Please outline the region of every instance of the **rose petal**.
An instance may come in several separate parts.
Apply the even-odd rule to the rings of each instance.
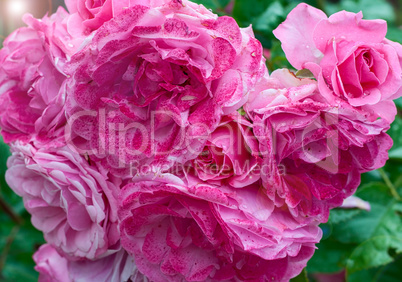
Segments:
[[[382,41],[387,32],[387,23],[383,20],[362,20],[363,17],[362,12],[356,14],[350,12],[342,11],[332,15],[326,20],[320,21],[315,28],[313,36],[315,45],[321,52],[325,52],[328,42],[333,38],[338,38],[346,41],[357,42],[378,43]]]
[[[278,28],[273,31],[274,35],[281,41],[283,50],[284,50],[287,58],[292,65],[297,69],[303,69],[306,62],[312,62],[319,63],[322,56],[323,48],[321,51],[316,47],[316,43],[313,37],[313,33],[318,23],[323,20],[327,19],[326,15],[320,10],[312,7],[306,4],[301,3],[288,14],[286,21],[281,24]]]

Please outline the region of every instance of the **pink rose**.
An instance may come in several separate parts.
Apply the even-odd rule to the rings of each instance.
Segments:
[[[113,9],[112,5],[115,5],[119,2],[123,3],[126,2],[130,2],[129,0],[125,1],[99,0],[101,1],[87,0],[65,0],[65,3],[69,11],[72,15],[73,19],[77,24],[85,26],[89,32],[98,28],[105,22],[109,20],[113,17]]]
[[[70,150],[66,147],[53,150],[37,149],[30,145],[22,145],[18,143],[12,146],[13,153],[8,162],[9,169],[6,173],[6,181],[14,191],[23,198],[26,209],[32,215],[31,219],[34,226],[43,232],[46,241],[72,259],[78,259],[83,258],[94,259],[119,247],[119,237],[117,213],[117,205],[118,183],[111,182],[105,173],[99,172],[96,166]]]
[[[156,7],[169,2],[168,0],[100,0],[96,1],[92,0],[65,0],[66,5],[68,9],[72,15],[73,20],[82,25],[86,27],[89,32],[97,29],[105,23],[114,17],[118,15],[126,9],[135,5],[141,5],[151,7]]]
[[[392,145],[392,140],[385,132],[389,127],[388,122],[382,119],[374,121],[370,121],[359,111],[340,98],[336,102],[337,106],[331,106],[326,103],[325,99],[317,89],[316,81],[309,79],[298,79],[286,69],[274,71],[270,77],[264,77],[249,96],[249,102],[243,106],[252,122],[254,134],[259,141],[260,152],[264,158],[261,170],[261,176],[269,198],[273,200],[277,206],[286,205],[295,217],[301,215],[308,217],[313,216],[318,220],[324,222],[328,219],[329,209],[341,205],[343,200],[354,193],[360,182],[360,174],[383,166],[388,158],[388,151]]]
[[[183,163],[196,157],[202,150],[208,136],[218,125],[222,116],[234,112],[246,101],[248,92],[264,70],[261,44],[254,38],[250,29],[240,29],[233,18],[225,17],[219,18],[201,6],[188,2],[184,5],[176,1],[172,1],[158,8],[150,8],[143,6],[133,6],[106,23],[96,31],[92,40],[72,58],[69,72],[71,76],[68,80],[67,114],[69,118],[70,140],[82,153],[88,153],[98,160],[102,160],[105,168],[123,168],[136,163],[168,168],[175,162]]]
[[[70,261],[61,255],[49,244],[45,244],[34,254],[33,258],[36,263],[35,271],[36,269],[39,273],[39,282],[61,282],[84,281],[109,282],[110,281],[130,281],[135,282],[146,281],[143,275],[136,268],[133,258],[128,255],[126,251],[122,250],[102,258],[95,260]]]
[[[322,234],[317,222],[305,223],[303,218],[296,219],[285,209],[274,207],[273,203],[262,191],[260,181],[240,189],[235,189],[228,186],[219,186],[201,181],[190,176],[184,181],[177,177],[169,174],[136,178],[138,182],[127,185],[121,190],[119,215],[121,223],[122,246],[134,256],[138,269],[152,281],[218,281],[222,280],[249,281],[287,281],[298,274],[305,266]]]
[[[73,39],[67,31],[66,21],[69,14],[61,8],[50,17],[45,16],[42,20],[38,20],[29,15],[25,16],[24,20],[30,26],[21,28],[12,33],[4,42],[4,46],[0,51],[0,125],[5,142],[11,142],[17,140],[41,142],[47,142],[52,139],[63,134],[63,127],[66,122],[65,115],[63,111],[65,96],[65,76],[63,72],[64,64],[83,40],[77,37]]]
[[[282,46],[290,63],[297,69],[310,69],[318,81],[318,86],[329,102],[333,102],[334,97],[339,97],[346,101],[353,106],[367,111],[372,122],[379,116],[392,123],[396,112],[392,100],[401,96],[402,76],[401,66],[402,48],[400,44],[385,39],[387,28],[386,22],[382,20],[362,20],[362,12],[356,14],[344,11],[333,14],[329,18],[321,11],[305,4],[299,4],[288,16],[286,21],[279,26],[274,32],[275,36],[282,42]]]
[[[237,114],[227,116],[223,117],[219,125],[211,134],[208,138],[203,150],[198,157],[184,165],[184,170],[194,170],[197,176],[204,181],[215,181],[218,183],[223,182],[235,187],[243,187],[255,182],[260,178],[259,168],[260,162],[258,147],[258,142],[254,136],[251,129],[251,124],[244,118]]]

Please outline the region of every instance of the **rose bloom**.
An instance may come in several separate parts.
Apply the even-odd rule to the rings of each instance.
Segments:
[[[85,27],[87,33],[97,29],[105,23],[122,12],[127,8],[134,5],[141,5],[150,7],[154,7],[162,5],[169,1],[163,0],[100,0],[96,1],[92,0],[65,0],[65,4],[72,15],[72,22],[75,22],[76,25],[81,25]]]
[[[279,206],[286,205],[295,216],[315,217],[318,221],[327,222],[330,208],[340,206],[343,200],[354,193],[360,182],[360,174],[369,171],[382,167],[388,158],[388,151],[392,145],[392,140],[385,132],[389,127],[388,122],[382,119],[370,121],[359,111],[340,98],[337,102],[337,106],[330,106],[318,90],[316,81],[309,79],[299,79],[285,69],[274,71],[270,77],[265,76],[250,95],[249,100],[244,106],[253,125],[253,132],[259,142],[260,152],[264,158],[261,167],[261,176],[268,196]]]
[[[362,13],[353,13],[342,11],[334,14],[328,18],[323,12],[306,4],[299,4],[288,16],[285,22],[280,25],[274,32],[275,36],[282,42],[282,47],[290,63],[297,69],[310,69],[317,79],[320,90],[331,104],[338,96],[354,107],[365,110],[371,121],[381,117],[392,123],[396,112],[392,100],[401,96],[402,76],[401,66],[402,56],[402,46],[385,38],[387,31],[387,23],[382,20],[362,20]]]
[[[36,263],[35,270],[39,271],[39,282],[70,282],[86,281],[109,282],[121,282],[130,281],[134,282],[147,281],[141,273],[139,273],[134,263],[133,258],[128,255],[126,251],[122,250],[102,258],[95,260],[70,261],[61,255],[49,244],[45,244],[34,254],[33,258]]]
[[[13,153],[7,164],[9,168],[6,174],[6,181],[14,192],[23,198],[25,207],[31,215],[32,224],[44,233],[45,240],[70,258],[75,259],[85,258],[94,259],[108,252],[114,252],[119,246],[119,237],[117,213],[117,196],[120,184],[118,180],[111,181],[106,173],[98,170],[96,165],[90,165],[87,160],[65,147],[53,150],[37,149],[33,146],[16,143],[11,148]]]
[[[186,1],[171,1],[157,8],[136,5],[129,8],[100,27],[86,46],[72,58],[69,68],[67,111],[69,119],[69,140],[82,153],[87,153],[97,160],[102,160],[104,167],[117,171],[122,168],[122,174],[128,174],[124,169],[130,164],[138,162],[139,168],[145,163],[151,167],[169,167],[176,162],[183,163],[198,156],[203,149],[207,137],[218,125],[222,116],[236,111],[247,99],[247,94],[265,69],[261,45],[254,37],[250,28],[240,29],[233,18],[227,17],[217,17],[202,6]]]
[[[313,254],[316,243],[320,240],[322,233],[317,222],[304,223],[304,218],[294,218],[285,207],[276,208],[271,200],[262,192],[260,181],[242,188],[235,188],[228,186],[218,186],[190,176],[180,178],[170,174],[155,175],[136,178],[134,183],[129,184],[121,190],[119,211],[122,246],[134,256],[138,269],[152,281],[266,281],[286,281],[299,274]]]
[[[190,161],[183,166],[179,166],[176,168],[187,170],[188,172],[193,171],[201,180],[206,181],[220,183],[227,183],[234,187],[243,187],[253,183],[260,179],[259,165],[261,161],[259,154],[258,142],[251,129],[252,125],[245,118],[238,114],[231,114],[233,115],[224,116],[218,126],[210,135],[201,154],[195,159]]]
[[[63,127],[66,121],[63,109],[65,98],[65,86],[64,82],[66,77],[63,73],[65,63],[78,47],[82,40],[79,36],[72,36],[67,30],[68,13],[60,7],[57,12],[49,17],[45,16],[42,20],[38,20],[29,15],[25,15],[24,20],[29,26],[18,29],[6,38],[0,51],[0,121],[1,133],[6,143],[17,140],[30,141],[45,143],[54,138],[63,134]]]

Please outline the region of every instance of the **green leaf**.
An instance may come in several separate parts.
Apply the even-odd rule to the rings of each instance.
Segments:
[[[29,214],[25,211],[24,216],[24,224],[19,227],[18,231],[13,238],[10,238],[10,231],[15,227],[15,223],[8,219],[2,220],[0,231],[0,253],[3,259],[5,259],[5,264],[1,274],[2,276],[0,279],[2,281],[38,281],[38,274],[34,269],[35,264],[32,258],[33,254],[44,241],[42,233],[34,228],[31,223]],[[6,246],[10,241],[12,239],[11,245]],[[8,253],[4,252],[8,247]]]
[[[393,159],[402,160],[402,119],[398,116],[396,116],[395,121],[391,124],[391,128],[390,128],[387,133],[392,137],[394,143],[392,148],[390,149],[389,154],[390,159]]]
[[[310,260],[307,265],[307,269],[309,273],[315,272],[322,273],[335,273],[343,270],[347,260],[356,245],[354,244],[344,244],[337,241],[330,237],[329,239],[321,241],[317,246],[318,249],[315,251],[314,256]]]
[[[284,52],[281,47],[281,44],[279,40],[274,39],[273,41],[272,39],[272,47],[270,50],[271,54],[271,58],[267,61],[267,65],[270,72],[274,71],[275,69],[284,68],[293,69],[293,68],[287,60],[286,56]]]
[[[397,42],[402,43],[402,29],[401,27],[389,26],[388,29],[386,37],[388,39]],[[402,102],[401,98],[400,98],[395,101],[397,104],[398,108],[402,108],[401,103],[402,105]]]
[[[402,255],[399,255],[394,262],[383,267],[378,271],[375,277],[375,280],[378,281],[397,282],[400,282],[401,280],[402,258]]]
[[[396,105],[399,109],[402,109],[402,97],[399,98],[395,100],[394,101]],[[399,29],[397,30],[399,30],[401,34],[400,33],[400,38],[402,38],[402,29],[397,28]],[[399,118],[398,115],[397,118]]]
[[[378,170],[374,170],[363,174],[361,179],[362,181],[362,185],[367,184],[371,182],[381,182],[382,180],[382,179],[381,175]]]
[[[370,183],[359,190],[356,194],[359,197],[369,202],[371,206],[371,212],[363,211],[352,219],[334,226],[332,234],[338,241],[345,243],[362,243],[374,237],[381,236],[400,236],[402,239],[402,220],[398,212],[401,208],[399,204],[392,196],[389,191],[389,189],[384,183]]]
[[[378,267],[392,262],[394,254],[402,253],[402,203],[393,198],[388,187],[383,183],[372,182],[359,189],[356,195],[364,200],[368,201],[372,207],[370,212],[365,211],[355,214],[348,220],[348,211],[331,213],[330,219],[333,224],[333,228],[331,240],[342,244],[351,244],[356,246],[351,248],[352,252],[346,262],[346,266],[348,275],[365,269]],[[328,252],[328,257],[323,259],[330,261],[331,256],[339,257],[339,251],[333,249]],[[336,262],[340,268],[344,265],[339,258]],[[354,277],[359,277],[366,274],[362,272],[355,275]],[[334,266],[331,270],[337,270]]]
[[[6,165],[8,157],[11,155],[9,148],[9,146],[4,143],[2,138],[0,134],[0,185],[1,187],[5,187],[6,185],[4,177],[5,173],[7,169],[7,165]]]
[[[240,26],[245,27],[252,24],[254,33],[256,37],[262,44],[266,48],[271,49],[276,38],[274,36],[272,32],[281,22],[285,20],[287,13],[290,11],[287,6],[297,4],[292,1],[279,1],[281,0],[274,1],[254,0],[250,6],[250,0],[237,0],[234,2],[233,15],[235,19],[236,19]]]
[[[306,69],[301,69],[303,70],[298,70],[295,75],[298,77],[303,78],[309,78],[313,79],[314,77],[313,73],[310,70]]]
[[[398,253],[402,252],[402,238],[394,236],[388,235],[380,236],[374,237],[368,240],[356,247],[347,262],[347,269],[348,273],[352,273],[361,270],[365,269],[379,266],[387,264],[393,261],[393,257],[389,253],[390,248],[394,252]]]
[[[329,220],[330,223],[335,224],[341,223],[346,221],[353,220],[353,218],[363,212],[362,210],[358,209],[348,209],[339,208],[331,210]]]
[[[11,190],[6,183],[4,176],[7,168],[6,163],[10,153],[9,147],[3,141],[0,136],[0,184],[1,186],[0,195],[12,211],[21,218],[23,222],[17,227],[17,223],[7,214],[0,210],[0,262],[4,263],[0,276],[0,281],[37,281],[38,277],[38,273],[34,269],[35,264],[32,258],[32,255],[39,245],[43,244],[44,242],[42,233],[35,229],[30,222],[30,216],[25,210],[22,199]]]
[[[326,12],[330,14],[343,10],[356,13],[362,10],[364,19],[383,19],[389,22],[393,22],[395,19],[395,14],[392,5],[385,0],[342,0],[335,4],[328,3],[326,7]]]
[[[269,37],[273,37],[272,31],[277,27],[279,23],[283,21],[285,18],[285,13],[284,9],[282,5],[279,1],[274,1],[276,2],[273,2],[266,8],[264,12],[257,17],[252,20],[253,29],[260,32],[265,33],[265,35]]]
[[[258,17],[262,12],[266,10],[269,5],[271,1],[261,0],[254,0],[251,5],[249,4],[251,4],[249,0],[236,0],[234,4],[233,11],[233,15],[234,17],[241,26],[248,26],[253,20],[253,19]]]
[[[197,0],[193,2],[204,5],[207,8],[212,10],[215,13],[220,14],[224,14],[224,10],[227,5],[229,4],[230,0]]]
[[[7,168],[7,158],[11,155],[9,146],[3,142],[1,135],[0,138],[0,196],[7,202],[10,207],[13,207],[14,212],[18,214],[24,213],[25,209],[22,202],[22,199],[11,190],[8,186],[5,180],[5,175]]]
[[[322,230],[323,231],[323,235],[321,240],[325,240],[325,239],[329,238],[332,232],[333,227],[331,222],[327,222],[327,223],[320,224],[320,226],[319,226]]]
[[[308,280],[306,268],[299,274],[299,275],[290,280],[292,282],[307,282],[310,280]]]
[[[376,280],[372,278],[374,277],[378,270],[378,268],[373,268],[369,269],[366,269],[359,271],[351,273],[347,273],[347,281],[350,282],[357,282],[368,281],[366,282],[376,281]]]

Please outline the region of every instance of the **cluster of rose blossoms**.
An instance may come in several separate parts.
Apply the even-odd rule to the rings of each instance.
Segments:
[[[33,255],[42,281],[286,281],[298,275],[312,256],[322,234],[319,224],[327,221],[330,209],[341,205],[358,187],[361,174],[383,166],[393,141],[386,133],[397,112],[392,100],[401,96],[402,46],[385,38],[387,27],[383,20],[363,20],[361,13],[340,12],[328,17],[321,11],[304,4],[298,5],[274,32],[294,69],[313,75],[315,79],[302,78],[283,68],[268,74],[261,44],[254,36],[251,27],[241,29],[232,17],[219,17],[202,6],[186,0],[65,0],[69,13],[62,8],[52,15],[38,20],[27,14],[24,19],[27,26],[17,30],[6,39],[0,54],[0,120],[1,134],[12,150],[6,177],[9,186],[22,198],[36,228],[42,231],[47,242]]]

